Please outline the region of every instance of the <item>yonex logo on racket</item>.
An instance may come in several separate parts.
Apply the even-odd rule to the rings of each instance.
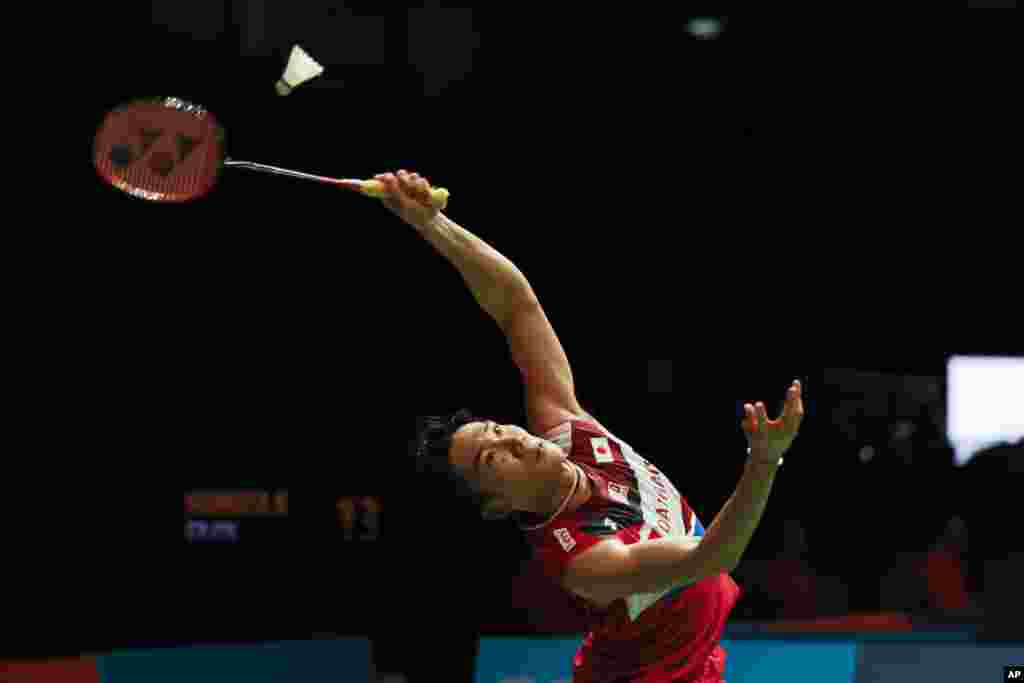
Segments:
[[[134,197],[157,202],[183,202],[197,199],[208,193],[218,181],[220,170],[226,167],[244,169],[323,183],[373,197],[383,198],[389,195],[381,181],[321,176],[258,163],[230,159],[226,156],[225,133],[212,114],[202,107],[175,98],[133,100],[114,109],[105,117],[94,138],[93,162],[100,178],[113,187]],[[447,206],[449,193],[444,187],[430,188],[431,200],[441,210]]]
[[[150,150],[165,134],[164,129],[142,128],[138,132],[139,144],[138,153],[130,143],[124,142],[112,145],[109,154],[110,161],[117,169],[124,169],[144,157]],[[181,133],[177,133],[175,141],[176,159],[171,156],[167,151],[158,150],[151,156],[149,167],[156,173],[164,177],[169,176],[180,163],[184,162],[193,151],[202,143],[202,139]]]

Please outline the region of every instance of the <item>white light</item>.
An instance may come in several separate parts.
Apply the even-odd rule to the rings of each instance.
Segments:
[[[695,18],[690,20],[687,25],[687,31],[694,37],[705,39],[716,38],[721,32],[721,23],[718,19],[707,17]]]
[[[1024,437],[1024,358],[954,356],[949,360],[947,370],[947,435],[956,452],[955,461],[962,465],[972,458],[978,451],[1001,442],[1012,442]]]

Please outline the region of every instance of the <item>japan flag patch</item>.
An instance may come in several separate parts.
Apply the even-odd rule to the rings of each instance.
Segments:
[[[590,438],[592,448],[596,462],[600,464],[603,463],[610,463],[614,462],[614,457],[607,438],[603,437]]]

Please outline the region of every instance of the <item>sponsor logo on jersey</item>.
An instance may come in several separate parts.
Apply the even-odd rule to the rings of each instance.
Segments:
[[[623,504],[628,505],[628,495],[629,491],[628,487],[611,482],[608,482],[608,495],[610,499]]]
[[[568,552],[576,546],[576,541],[571,535],[567,528],[558,528],[553,531],[555,537],[558,541],[564,551]]]
[[[614,457],[607,438],[603,437],[595,437],[590,439],[595,459],[597,463],[610,463],[614,462]]]

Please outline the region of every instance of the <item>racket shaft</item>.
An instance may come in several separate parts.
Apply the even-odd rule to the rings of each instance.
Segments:
[[[377,180],[339,179],[316,175],[253,162],[229,160],[224,161],[224,166],[231,167],[244,168],[261,172],[309,180],[336,185],[361,192],[371,197],[382,198],[387,196],[383,183]],[[445,188],[433,188],[430,193],[434,200],[443,209],[447,204],[449,193]]]
[[[223,163],[228,167],[233,167],[244,168],[261,172],[303,179],[332,184],[345,184],[349,185],[361,182],[354,179],[339,179],[316,175],[253,162],[228,160]]]

